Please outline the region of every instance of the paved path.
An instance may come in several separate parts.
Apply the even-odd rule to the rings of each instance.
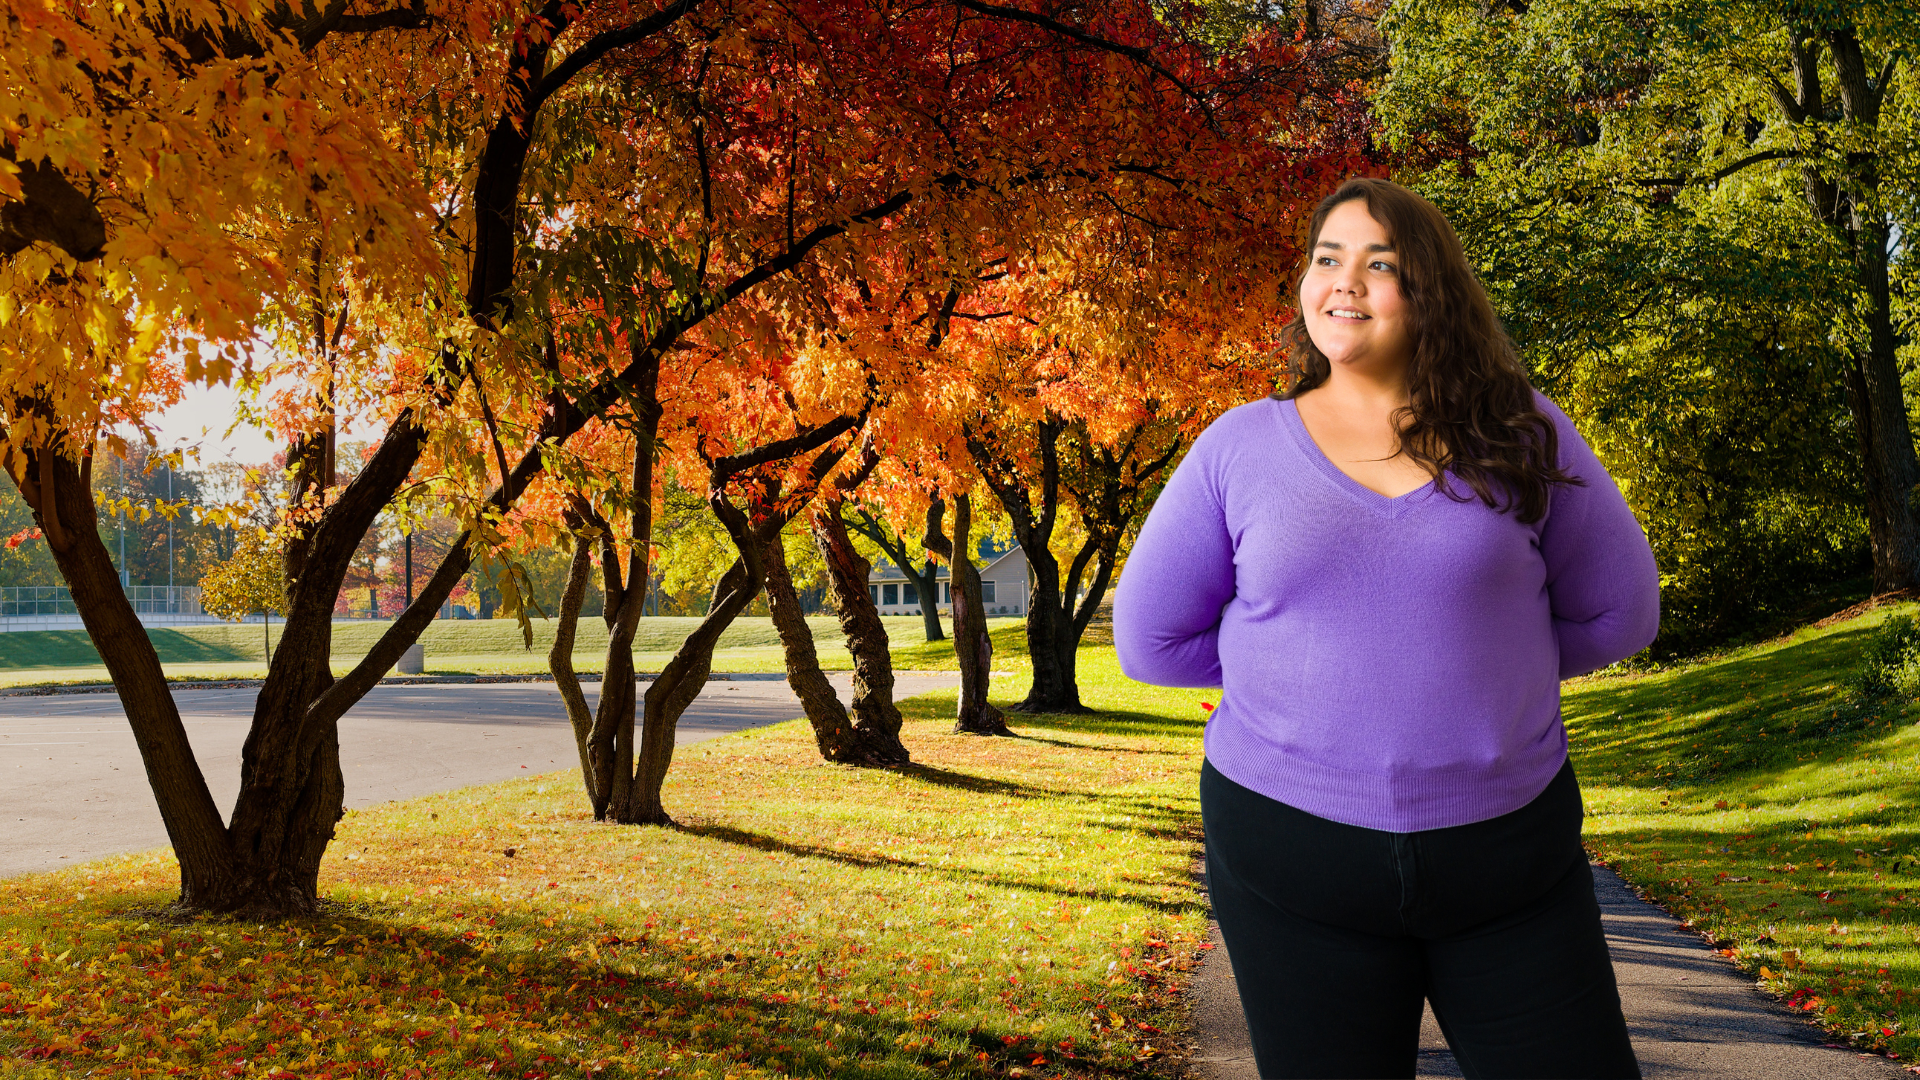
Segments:
[[[168,840],[117,695],[96,693],[0,697],[0,876],[44,870],[109,855],[167,846]],[[577,754],[563,704],[551,683],[377,686],[340,721],[340,741],[349,808],[576,766]],[[180,689],[176,695],[188,735],[219,807],[229,809],[238,793],[240,752],[250,723],[257,689]],[[677,744],[697,742],[735,731],[794,719],[803,713],[782,676],[730,676],[711,681],[678,723]],[[897,675],[896,696],[903,697],[957,684],[958,675]],[[844,701],[850,695],[850,672],[831,676]],[[597,701],[598,683],[583,685],[590,702]]]
[[[1905,1074],[1893,1061],[1824,1045],[1821,1031],[1788,1013],[1727,962],[1713,954],[1698,936],[1679,930],[1673,917],[1640,899],[1611,871],[1595,866],[1596,885],[1632,1040],[1646,1078],[1766,1078],[1770,1080],[1892,1080]],[[1197,1072],[1206,1080],[1258,1080],[1228,956],[1215,926],[1213,944],[1194,980],[1192,1002],[1201,1045],[1194,1058]],[[1420,1077],[1462,1077],[1429,1010],[1423,1024],[1419,1068]]]

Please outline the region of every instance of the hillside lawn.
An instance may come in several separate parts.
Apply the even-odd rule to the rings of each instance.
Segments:
[[[1585,678],[1564,687],[1564,712],[1587,807],[1586,834],[1590,851],[1655,901],[1689,922],[1761,985],[1853,1046],[1911,1062],[1920,1054],[1920,747],[1920,709],[1898,701],[1864,712],[1852,709],[1843,684],[1859,665],[1866,640],[1887,616],[1917,611],[1907,602],[1824,627],[1813,626],[1706,661],[1648,675]]]
[[[545,674],[555,622],[533,619],[533,646],[528,649],[516,620],[435,620],[423,634],[426,675]],[[170,678],[188,680],[262,678],[266,673],[262,627],[255,623],[149,629],[148,633]],[[0,633],[0,687],[105,682],[108,676],[85,630]],[[770,619],[741,617],[721,636],[713,670],[724,672],[783,672],[786,664]],[[957,667],[950,640],[925,642],[923,621],[916,617],[884,617],[897,667],[903,670],[952,670]],[[658,672],[699,620],[692,617],[643,617],[633,649],[638,671]],[[336,674],[345,674],[373,645],[390,621],[353,621],[334,624],[331,659]],[[1026,659],[1023,618],[991,618],[996,670],[1024,670]],[[598,617],[580,620],[573,661],[578,672],[595,674],[603,669],[608,631]],[[852,665],[836,620],[830,615],[809,618],[823,668],[848,671]],[[277,646],[277,623],[268,629]]]

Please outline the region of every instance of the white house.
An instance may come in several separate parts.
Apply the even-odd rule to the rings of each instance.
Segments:
[[[1028,606],[1029,588],[1028,566],[1023,549],[1015,544],[1011,549],[980,569],[983,605],[989,615],[1024,615]],[[922,601],[917,588],[901,571],[886,560],[880,560],[869,575],[870,597],[881,615],[913,615],[922,613]],[[939,564],[936,569],[941,609],[947,609],[951,602],[950,568]]]

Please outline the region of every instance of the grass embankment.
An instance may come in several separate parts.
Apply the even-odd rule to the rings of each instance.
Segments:
[[[1588,845],[1600,859],[1714,940],[1717,948],[1796,1009],[1862,1049],[1890,1052],[1907,1062],[1920,1055],[1920,757],[1919,714],[1895,701],[1869,712],[1851,708],[1844,682],[1859,665],[1866,640],[1886,616],[1915,610],[1907,603],[1823,628],[1812,627],[1708,661],[1645,676],[1595,679],[1568,686],[1563,702],[1586,799]]]
[[[1018,718],[1015,740],[950,735],[952,691],[905,702],[914,766],[891,772],[822,765],[803,722],[732,735],[680,752],[664,794],[680,830],[597,825],[587,817],[576,776],[563,772],[349,813],[328,853],[319,887],[334,907],[317,920],[284,926],[162,920],[149,910],[172,899],[175,867],[165,854],[123,858],[0,883],[0,1072],[23,1066],[74,1075],[513,1076],[1138,1076],[1154,1072],[1185,1021],[1171,994],[1204,937],[1205,911],[1188,872],[1197,838],[1198,695],[1125,683],[1107,650],[1082,654],[1083,693],[1103,716]]]
[[[423,633],[427,674],[545,674],[554,622],[535,619],[533,648],[528,649],[514,620],[437,620]],[[148,630],[168,677],[182,679],[229,679],[265,677],[263,629],[257,624],[217,624]],[[106,672],[85,630],[0,633],[0,686],[11,686],[106,681]],[[784,656],[770,620],[742,617],[722,635],[715,653],[714,671],[784,672]],[[919,617],[888,617],[883,620],[893,641],[896,666],[905,669],[954,669],[951,641],[925,642],[923,623]],[[660,670],[699,620],[691,617],[643,617],[634,646],[635,663],[642,672]],[[388,621],[337,623],[333,630],[332,667],[342,675],[367,652],[389,625]],[[992,619],[997,668],[1015,672],[1025,668],[1024,621],[1016,618]],[[603,668],[607,632],[603,620],[582,618],[573,662],[580,673],[597,672]],[[809,618],[823,667],[833,671],[852,668],[837,622],[831,615]],[[280,627],[269,628],[276,646]]]

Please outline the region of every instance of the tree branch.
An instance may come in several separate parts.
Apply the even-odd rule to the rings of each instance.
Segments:
[[[724,456],[714,460],[712,466],[714,475],[729,477],[756,466],[810,452],[824,445],[840,435],[858,429],[864,422],[867,410],[864,406],[860,414],[853,416],[840,416],[818,427],[802,430],[794,436],[769,443],[740,454]]]
[[[92,201],[47,160],[16,164],[24,201],[0,204],[0,256],[11,256],[37,241],[57,246],[80,263],[101,258],[106,240],[105,222]],[[13,148],[0,143],[0,160],[15,161]]]
[[[530,116],[537,111],[543,102],[561,89],[582,70],[613,50],[636,43],[663,31],[691,12],[701,0],[675,0],[661,10],[633,25],[596,34],[545,75],[530,94],[524,109],[525,113]]]
[[[1798,159],[1810,156],[1807,152],[1793,149],[1775,149],[1756,153],[1740,159],[1706,176],[1683,177],[1646,178],[1633,181],[1636,185],[1644,187],[1683,187],[1715,184],[1753,165],[1773,160]]]
[[[1092,47],[1127,57],[1166,79],[1199,106],[1206,118],[1208,127],[1218,134],[1220,129],[1209,100],[1155,60],[1147,49],[1123,44],[1099,37],[1041,14],[1022,9],[991,4],[978,0],[955,0],[957,6],[990,17],[1033,25]]]

